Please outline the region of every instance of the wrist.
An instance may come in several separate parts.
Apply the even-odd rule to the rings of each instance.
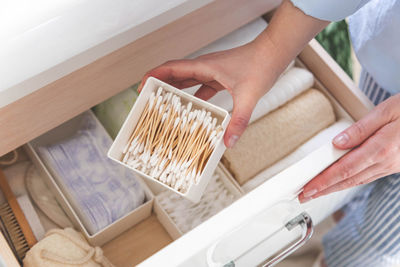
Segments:
[[[270,37],[267,31],[266,31],[261,34],[254,40],[251,43],[255,50],[255,55],[258,59],[262,61],[260,65],[261,65],[263,69],[271,74],[276,78],[278,78],[292,60],[292,57],[289,57],[288,54],[283,52],[281,48],[274,43]]]

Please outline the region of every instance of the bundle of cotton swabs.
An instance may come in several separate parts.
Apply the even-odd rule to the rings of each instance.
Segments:
[[[170,92],[165,93],[161,86],[156,93],[152,93],[138,122],[123,152],[123,162],[129,166],[139,170],[176,190],[185,193],[192,183],[197,183],[207,162],[217,143],[222,137],[223,131],[220,125],[217,126],[217,119],[212,117],[210,112],[203,110],[194,109],[191,101],[186,105],[182,105],[180,97]]]

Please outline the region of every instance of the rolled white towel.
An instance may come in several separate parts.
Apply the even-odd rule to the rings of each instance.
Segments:
[[[281,76],[268,93],[263,96],[259,101],[256,106],[251,116],[250,123],[260,118],[279,107],[283,105],[301,93],[308,89],[312,87],[314,83],[314,78],[312,73],[305,69],[296,67],[294,67],[288,71],[288,72]]]
[[[293,152],[284,158],[274,164],[243,184],[242,188],[246,193],[249,192],[267,180],[271,178],[288,167],[292,165],[308,155],[310,153],[333,139],[340,132],[350,126],[352,122],[346,119],[342,119],[335,123],[329,127],[323,130],[316,135],[305,143],[299,147]]]
[[[280,77],[268,93],[261,98],[257,104],[251,116],[250,123],[260,118],[279,107],[283,105],[295,97],[313,86],[314,80],[312,73],[305,69],[296,67],[292,67]],[[233,100],[228,91],[224,90],[217,93],[215,96],[208,100],[209,102],[222,108],[231,113],[233,109]],[[196,86],[185,90],[193,95],[200,86]]]

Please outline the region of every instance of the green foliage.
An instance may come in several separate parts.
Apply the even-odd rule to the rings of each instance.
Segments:
[[[351,51],[351,47],[349,35],[348,30],[348,26],[345,20],[330,23],[323,31],[316,36],[316,38],[318,41],[343,69],[351,78],[352,76],[352,68]]]

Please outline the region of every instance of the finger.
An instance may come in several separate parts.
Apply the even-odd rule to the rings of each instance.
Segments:
[[[155,77],[159,79],[167,82],[180,81],[188,79],[193,79],[202,82],[206,82],[214,80],[214,73],[207,65],[202,63],[202,61],[198,60],[177,60],[173,61],[170,61],[150,71],[148,75]]]
[[[354,187],[360,185],[365,184],[369,181],[374,181],[371,179],[375,178],[376,179],[381,177],[384,176],[384,175],[380,167],[379,168],[380,164],[375,164],[353,176],[334,185],[320,192],[311,198],[315,198],[335,192]]]
[[[368,168],[357,174],[352,177],[338,183],[316,194],[306,198],[303,191],[298,197],[300,202],[304,203],[310,200],[335,192],[339,191],[359,185],[366,184],[384,176],[378,163]]]
[[[359,145],[372,135],[384,125],[390,122],[390,118],[384,115],[384,107],[378,106],[371,112],[363,118],[355,123],[351,126],[342,132],[333,139],[333,143],[337,148],[342,149],[349,149]]]
[[[212,97],[217,93],[217,90],[212,87],[211,87],[207,85],[203,85],[196,91],[195,96],[206,101]]]
[[[234,95],[233,98],[234,105],[231,119],[224,137],[225,145],[229,148],[233,147],[246,128],[248,124],[253,110],[257,102],[256,96],[249,94],[245,94],[246,90],[242,90],[243,94]],[[236,90],[239,92],[241,90]]]
[[[336,162],[314,178],[307,184],[305,186],[303,192],[305,197],[309,197],[322,191],[333,185],[334,185],[355,175],[375,164],[377,160],[375,157],[379,150],[379,143],[375,139],[377,138],[371,138],[359,147],[351,151],[344,156]]]
[[[137,90],[139,94],[141,92],[145,83],[150,76],[147,72],[142,79],[139,85]]]

